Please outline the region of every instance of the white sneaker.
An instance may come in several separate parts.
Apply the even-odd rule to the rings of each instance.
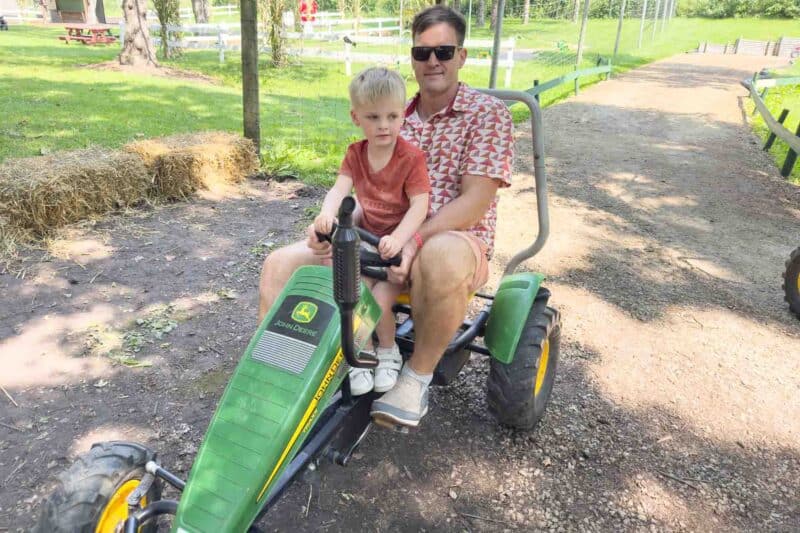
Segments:
[[[417,380],[405,374],[401,374],[394,388],[372,403],[371,415],[378,424],[390,427],[397,425],[416,427],[428,411],[428,387]]]
[[[374,381],[374,390],[379,393],[386,392],[395,387],[403,362],[397,343],[390,348],[377,348],[376,353],[379,363],[375,370]]]
[[[373,369],[351,367],[349,371],[350,388],[352,396],[357,396],[365,394],[372,390],[374,385]]]

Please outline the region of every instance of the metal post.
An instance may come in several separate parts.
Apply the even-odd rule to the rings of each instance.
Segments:
[[[797,158],[797,153],[791,148],[789,148],[781,173],[782,177],[787,177],[791,174],[792,170]],[[800,123],[796,130],[796,136],[800,139]]]
[[[626,0],[621,0],[620,10],[617,31],[614,48],[613,55],[614,60],[617,55],[619,47],[624,18],[626,4]]]
[[[498,63],[500,51],[500,40],[502,32],[502,27],[504,12],[505,0],[497,0],[497,11],[492,55],[490,71],[489,88],[496,88],[496,80]]]
[[[658,12],[659,14],[661,0],[656,0],[656,6],[654,14],[653,28],[652,35],[652,39],[655,40],[657,28],[658,18]]]
[[[642,47],[643,34],[645,23],[648,0],[644,0],[642,9],[640,26],[639,33],[637,49]]]
[[[471,25],[472,25],[471,21],[472,9],[472,0],[469,0],[468,9],[467,27],[466,36],[467,39],[470,39],[471,29]]]
[[[591,0],[584,0],[582,19],[581,27],[580,29],[576,63],[576,69],[579,68],[580,64],[582,60],[583,48],[585,40],[586,30],[588,21],[589,9]]]

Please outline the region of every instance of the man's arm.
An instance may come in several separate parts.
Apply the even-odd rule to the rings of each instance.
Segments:
[[[438,233],[451,230],[465,230],[481,220],[491,204],[501,183],[500,180],[481,176],[465,175],[462,179],[462,190],[460,195],[440,208],[434,215],[424,222],[418,231],[424,241]],[[408,276],[412,262],[418,250],[416,241],[411,239],[402,248],[402,265],[389,268],[389,281],[396,283],[404,283]]]
[[[462,177],[461,186],[462,190],[460,195],[440,208],[434,215],[424,222],[418,231],[424,241],[438,233],[450,230],[466,230],[481,220],[489,208],[501,183],[500,179],[494,179],[481,176],[466,175]]]

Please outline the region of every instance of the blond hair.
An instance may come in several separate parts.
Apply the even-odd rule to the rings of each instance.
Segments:
[[[404,104],[406,98],[405,83],[397,72],[383,67],[372,67],[364,70],[355,76],[349,86],[351,105],[355,107],[369,103],[373,103],[383,98],[392,98]]]

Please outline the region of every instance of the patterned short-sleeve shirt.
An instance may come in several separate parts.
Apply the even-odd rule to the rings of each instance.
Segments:
[[[474,90],[461,83],[457,93],[450,105],[422,122],[416,112],[419,93],[410,101],[406,109],[406,119],[400,135],[420,147],[426,155],[431,186],[430,209],[431,214],[461,194],[461,176],[471,175],[500,180],[501,187],[510,186],[513,164],[513,123],[510,113],[502,101]],[[498,199],[494,198],[483,218],[469,230],[487,244],[489,257],[493,251]]]

